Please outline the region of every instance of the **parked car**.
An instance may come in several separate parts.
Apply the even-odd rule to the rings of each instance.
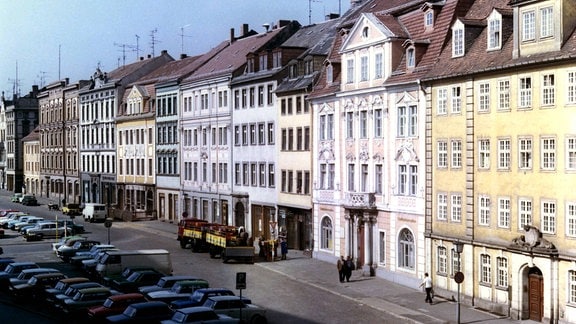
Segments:
[[[37,206],[38,204],[36,197],[33,195],[24,195],[20,201],[23,204],[21,205],[32,206]]]
[[[149,269],[147,270],[142,270],[133,272],[130,276],[125,279],[121,278],[112,281],[110,285],[113,288],[125,293],[133,292],[137,292],[139,287],[143,286],[147,286],[157,282],[161,278],[166,275],[154,269]]]
[[[22,299],[29,298],[33,298],[38,299],[44,296],[44,290],[52,287],[60,280],[66,278],[66,276],[59,272],[50,273],[40,274],[35,275],[31,278],[25,283],[12,286],[10,290],[11,293],[14,297]]]
[[[73,298],[80,290],[92,288],[99,288],[104,286],[96,282],[90,281],[86,282],[76,283],[69,286],[64,293],[55,295],[54,298],[54,306],[58,308],[58,307],[62,307],[63,303],[67,299]]]
[[[23,195],[22,193],[14,193],[11,198],[11,202],[15,202],[19,203],[20,202],[20,198],[24,196]]]
[[[53,288],[49,288],[45,289],[43,298],[47,303],[51,304],[55,302],[56,296],[60,294],[64,294],[69,287],[74,284],[87,282],[91,281],[87,278],[83,277],[74,277],[62,279],[57,282]]]
[[[38,222],[44,221],[44,217],[33,216],[29,216],[29,217],[20,222],[18,222],[14,224],[12,229],[18,232],[19,232],[25,227],[31,227],[35,226]]]
[[[173,309],[179,309],[198,306],[202,306],[209,297],[218,296],[235,296],[234,292],[228,289],[224,288],[202,288],[194,291],[195,292],[188,297],[190,298],[176,300],[170,303],[170,307]],[[243,297],[243,301],[246,303],[251,303],[250,299]]]
[[[33,269],[28,269],[22,270],[18,276],[13,278],[9,278],[9,285],[10,289],[17,285],[26,283],[27,281],[35,275],[49,273],[55,273],[60,272],[59,270],[52,268],[31,268]]]
[[[64,227],[60,226],[57,222],[53,221],[46,221],[37,223],[35,227],[27,229],[26,233],[24,235],[25,241],[30,241],[41,240],[45,238],[50,238],[55,237],[66,236],[67,231],[71,233],[72,229],[68,227]]]
[[[76,235],[84,233],[85,231],[84,225],[80,224],[77,223],[70,219],[68,220],[59,220],[58,222],[60,227],[62,227],[66,226],[67,228],[71,228],[71,233],[67,233],[67,235]]]
[[[96,257],[100,252],[112,250],[117,250],[115,246],[110,244],[98,244],[92,246],[89,251],[77,251],[74,256],[69,259],[70,263],[78,267],[82,267],[82,261],[96,258]]]
[[[63,245],[67,245],[71,246],[72,245],[78,240],[85,240],[88,238],[87,237],[76,235],[72,235],[70,236],[65,236],[61,238],[58,242],[54,243],[52,243],[52,249],[54,253],[57,253],[58,248]]]
[[[8,222],[9,221],[17,218],[20,216],[24,215],[28,215],[27,213],[18,211],[13,211],[15,212],[10,212],[0,219],[0,227],[5,228],[7,228],[6,225]]]
[[[39,265],[33,262],[15,262],[9,264],[4,271],[0,272],[0,289],[8,289],[9,283],[9,279],[17,277],[22,271],[26,269],[39,268]]]
[[[0,258],[0,271],[4,271],[8,265],[15,262],[14,259],[10,258]]]
[[[170,290],[163,290],[151,292],[146,294],[146,298],[149,300],[162,301],[168,303],[168,304],[173,301],[181,299],[186,299],[196,290],[202,288],[208,288],[209,284],[206,280],[200,279],[194,280],[177,282]]]
[[[128,306],[123,313],[117,315],[113,315],[106,318],[108,323],[157,323],[162,320],[169,319],[173,316],[172,311],[166,303],[153,301],[137,303]]]
[[[104,301],[102,305],[92,307],[88,308],[87,313],[88,317],[93,321],[101,322],[102,321],[109,316],[121,314],[129,305],[136,303],[145,302],[147,301],[143,295],[139,293],[130,293],[126,294],[113,295],[109,297]]]
[[[159,279],[157,283],[153,285],[145,286],[138,288],[139,292],[144,294],[155,291],[162,290],[168,290],[177,282],[181,281],[198,279],[196,276],[190,276],[180,275],[178,276],[165,276]]]
[[[71,246],[66,245],[62,246],[57,250],[57,254],[59,258],[61,258],[64,262],[68,262],[71,257],[75,256],[76,252],[84,252],[88,251],[93,247],[91,246],[100,245],[100,241],[90,240],[81,240],[76,242]]]
[[[161,321],[162,324],[169,324],[192,323],[204,323],[209,324],[216,323],[225,324],[240,323],[240,320],[231,317],[223,314],[218,314],[211,309],[207,307],[197,306],[199,307],[190,307],[176,310],[171,319]]]
[[[79,290],[73,297],[64,300],[60,307],[65,313],[72,314],[76,314],[84,312],[90,307],[102,304],[106,299],[112,295],[112,291],[108,288],[104,287],[96,287],[94,288],[88,288]]]
[[[248,304],[241,300],[239,296],[215,296],[207,299],[203,306],[210,308],[219,314],[227,315],[234,318],[238,318],[242,321],[253,324],[263,324],[267,323],[266,314],[266,310],[254,304]],[[242,318],[239,317],[241,313]]]
[[[13,228],[13,224],[26,220],[30,215],[26,214],[19,214],[14,217],[10,219],[9,219],[5,222],[2,223],[2,227],[5,229],[11,229]]]

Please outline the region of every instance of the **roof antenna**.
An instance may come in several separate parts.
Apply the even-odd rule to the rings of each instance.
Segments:
[[[270,27],[270,24],[266,23],[262,25],[266,30],[266,32],[268,32]]]

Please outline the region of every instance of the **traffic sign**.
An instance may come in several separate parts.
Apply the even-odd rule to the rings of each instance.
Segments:
[[[459,272],[455,273],[454,278],[455,282],[459,284],[463,282],[464,280],[464,274],[462,272],[458,271]]]
[[[236,275],[236,289],[246,289],[246,273],[244,272],[237,272]]]

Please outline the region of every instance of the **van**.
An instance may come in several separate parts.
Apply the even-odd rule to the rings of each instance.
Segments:
[[[105,251],[96,266],[96,273],[102,278],[108,276],[120,274],[125,268],[134,267],[145,267],[154,269],[166,275],[171,275],[173,271],[170,254],[169,251],[162,249],[153,249],[149,250],[112,251]]]
[[[83,216],[85,221],[93,222],[96,221],[104,221],[107,217],[107,210],[106,205],[102,204],[92,203],[86,203],[82,211]]]

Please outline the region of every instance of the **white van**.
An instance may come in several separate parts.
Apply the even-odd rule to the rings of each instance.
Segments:
[[[96,266],[96,271],[101,278],[112,275],[119,274],[127,267],[152,268],[167,275],[172,275],[173,270],[169,251],[162,249],[150,249],[152,250],[109,251],[105,251],[103,256],[99,260]]]
[[[87,221],[91,222],[98,221],[105,221],[107,217],[107,209],[105,204],[91,203],[86,203],[84,207],[82,212],[84,220]]]

